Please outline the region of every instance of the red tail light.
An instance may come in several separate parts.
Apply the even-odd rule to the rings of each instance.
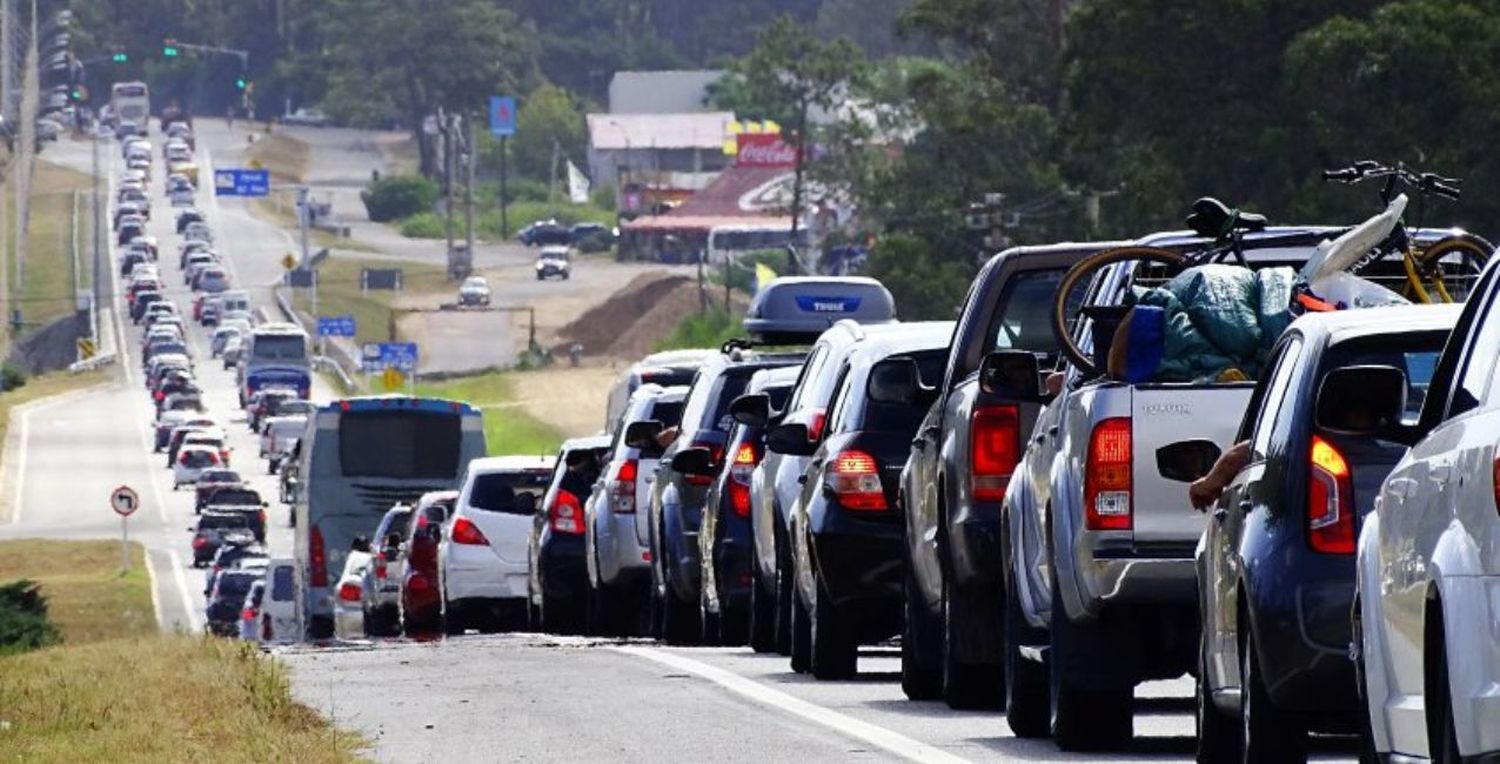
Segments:
[[[711,454],[711,459],[714,464],[719,464],[723,456],[723,445],[706,442],[694,441],[689,447],[700,447],[708,449]],[[711,485],[714,479],[714,475],[684,475],[683,480],[686,484],[696,486],[706,486]]]
[[[609,494],[613,503],[613,511],[622,514],[635,512],[638,465],[637,459],[629,459],[620,462],[608,486]]]
[[[878,511],[886,509],[887,505],[879,474],[879,464],[870,454],[857,450],[844,450],[834,457],[825,475],[825,485],[837,496],[840,506],[848,510]]]
[[[165,393],[158,389],[153,395],[155,401],[159,402],[165,399]]]
[[[419,574],[413,574],[407,582],[406,587],[409,592],[426,592],[430,587],[426,576]]]
[[[312,525],[309,530],[309,549],[310,577],[311,587],[324,587],[328,586],[327,563],[323,536],[318,525]]]
[[[383,582],[387,577],[387,564],[383,551],[375,554],[374,563],[374,571],[376,579]]]
[[[196,536],[192,542],[192,546],[196,549],[206,546],[208,542],[206,538],[201,536]]]
[[[749,517],[750,507],[750,484],[753,471],[761,458],[756,447],[753,443],[742,443],[737,450],[729,466],[728,479],[726,486],[732,510],[737,517],[744,518]]]
[[[468,545],[489,545],[488,540],[476,525],[466,517],[459,517],[454,520],[450,536],[453,543]]]
[[[584,515],[582,506],[576,495],[569,491],[560,489],[549,510],[549,522],[554,532],[576,535],[584,532]]]
[[[242,611],[241,616],[242,620],[254,620],[258,614],[254,609],[247,608]]]
[[[1085,472],[1085,498],[1086,529],[1091,530],[1130,530],[1133,526],[1132,487],[1132,423],[1129,417],[1104,419],[1096,425],[1091,435]]]
[[[1310,451],[1310,468],[1308,486],[1307,523],[1308,543],[1314,551],[1330,554],[1352,554],[1355,547],[1352,484],[1348,464],[1335,446],[1314,434]]]
[[[357,602],[361,600],[362,594],[361,588],[358,584],[351,582],[347,582],[340,585],[337,595],[340,600],[347,602]]]
[[[179,455],[179,464],[184,466],[188,465],[189,460],[187,452],[181,452]]]
[[[1493,465],[1492,478],[1492,484],[1497,512],[1500,512],[1500,456],[1497,456]]]
[[[970,422],[972,486],[973,497],[977,501],[1001,501],[1020,457],[1019,408],[1013,405],[980,406],[972,413]]]
[[[810,441],[816,441],[821,439],[827,420],[826,410],[822,409],[814,409],[810,417],[807,426],[808,437]]]

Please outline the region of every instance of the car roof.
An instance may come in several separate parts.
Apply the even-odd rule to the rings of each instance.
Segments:
[[[1428,331],[1452,329],[1463,309],[1463,304],[1443,304],[1439,305],[1405,305],[1310,313],[1299,318],[1289,327],[1310,337],[1324,335],[1334,344],[1358,338],[1404,333],[1411,331]]]
[[[905,353],[947,349],[957,322],[947,321],[932,321],[906,324],[900,325],[909,331],[901,332],[883,332],[857,344],[850,355],[851,360],[862,357],[874,360]]]
[[[762,392],[766,390],[781,387],[789,388],[794,385],[802,367],[798,364],[758,370],[752,377],[747,388],[748,392]]]
[[[468,472],[473,475],[497,473],[539,469],[551,469],[555,464],[555,455],[509,455],[477,458],[469,461]]]

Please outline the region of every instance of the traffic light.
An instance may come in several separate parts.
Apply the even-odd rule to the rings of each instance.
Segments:
[[[80,103],[88,101],[88,89],[84,84],[79,84],[72,87],[69,95],[71,100]]]
[[[242,91],[246,90],[248,86],[248,81],[242,76],[236,79],[235,85],[237,89]]]
[[[164,45],[162,50],[163,56],[168,58],[177,57],[179,54],[179,49],[174,45]]]
[[[113,62],[118,63],[124,63],[128,61],[128,54],[124,52],[115,52],[112,57]]]

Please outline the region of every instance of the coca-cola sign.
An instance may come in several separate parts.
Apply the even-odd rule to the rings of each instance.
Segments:
[[[795,147],[784,142],[779,134],[752,134],[742,133],[737,136],[737,150],[736,166],[763,167],[795,167],[797,160],[797,151]]]

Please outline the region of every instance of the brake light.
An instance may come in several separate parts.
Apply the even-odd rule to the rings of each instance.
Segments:
[[[1133,527],[1132,488],[1132,421],[1127,417],[1105,419],[1098,423],[1091,434],[1085,473],[1085,497],[1086,530],[1129,530]]]
[[[357,584],[352,582],[346,582],[341,584],[338,590],[338,598],[343,601],[348,602],[357,602],[361,599],[362,593],[361,587]]]
[[[165,393],[161,390],[157,390],[154,394],[154,399],[158,402],[162,401],[165,397]]]
[[[840,505],[847,510],[873,511],[886,509],[887,505],[879,474],[879,465],[870,454],[857,450],[844,450],[834,457],[826,473],[825,484],[837,497]]]
[[[750,484],[753,471],[761,458],[755,445],[749,442],[740,444],[730,465],[726,485],[732,510],[737,517],[744,518],[749,517],[750,505]]]
[[[1500,456],[1497,457],[1493,465],[1492,478],[1492,484],[1497,512],[1500,512]]]
[[[697,448],[705,448],[710,451],[712,463],[719,464],[723,456],[723,445],[707,442],[695,441],[688,447]],[[706,486],[711,485],[714,479],[714,475],[684,475],[683,480],[686,484],[696,486]]]
[[[459,517],[454,520],[450,536],[453,543],[468,545],[489,545],[488,540],[476,525],[466,517]]]
[[[609,484],[609,493],[616,513],[635,513],[636,485],[638,469],[638,462],[634,459],[627,459],[619,463]]]
[[[425,575],[415,574],[407,581],[407,590],[411,592],[426,592],[429,588],[429,583]]]
[[[584,532],[583,509],[576,495],[569,491],[560,489],[549,510],[549,521],[554,532],[577,535]]]
[[[387,577],[387,565],[383,552],[376,554],[374,561],[374,570],[376,579],[383,582]]]
[[[1013,405],[980,406],[972,412],[970,423],[971,453],[971,490],[976,501],[1001,501],[1020,457],[1019,408]]]
[[[1308,543],[1314,551],[1330,554],[1352,554],[1355,547],[1352,484],[1348,464],[1336,447],[1319,436],[1313,435],[1310,453],[1310,467],[1308,488],[1307,521]]]
[[[241,614],[241,618],[245,620],[254,620],[258,614],[253,608],[245,608]]]
[[[822,409],[814,409],[811,414],[807,427],[808,437],[809,441],[816,441],[821,439],[826,423],[826,410]]]
[[[316,525],[311,525],[309,532],[309,554],[311,587],[326,587],[328,583],[327,576],[327,564],[324,541],[320,528]]]
[[[195,549],[201,548],[207,545],[207,538],[200,536],[198,536],[193,539],[192,544]]]

